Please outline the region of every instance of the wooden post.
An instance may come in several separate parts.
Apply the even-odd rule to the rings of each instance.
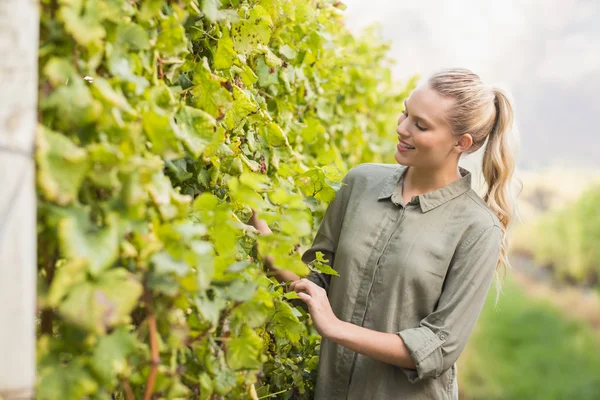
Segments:
[[[38,56],[39,14],[37,0],[0,0],[0,7],[0,399],[31,399],[34,395],[35,375],[36,281],[37,269],[35,169],[33,157],[34,136],[37,119]]]

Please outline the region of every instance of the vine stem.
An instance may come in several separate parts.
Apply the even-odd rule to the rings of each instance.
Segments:
[[[265,395],[258,398],[258,399],[262,399],[274,396],[278,394],[280,394],[288,391],[291,389],[285,389],[283,390],[278,392]]]
[[[124,378],[123,383],[123,388],[124,388],[127,400],[135,400],[135,396],[132,389],[130,384],[128,380]]]
[[[154,388],[155,381],[158,370],[158,366],[160,362],[158,347],[158,341],[157,336],[158,336],[156,324],[156,319],[155,315],[151,313],[148,317],[147,320],[149,328],[150,343],[151,357],[151,365],[149,373],[144,396],[144,400],[151,400]]]
[[[162,58],[159,55],[157,58],[159,70],[159,79],[163,80],[164,79],[163,62]]]

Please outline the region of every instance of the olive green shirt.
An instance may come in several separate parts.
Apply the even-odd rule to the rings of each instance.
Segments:
[[[397,164],[365,163],[352,168],[343,178],[344,183],[327,209],[311,247],[303,253],[302,260],[307,264],[316,258],[315,251],[322,251],[340,277],[312,272],[308,278],[326,289],[334,313],[340,319],[372,330],[398,334],[408,349],[417,369],[402,368],[356,353],[327,339],[321,342],[315,400],[368,399],[441,400],[458,399],[457,371],[455,363],[465,347],[477,320],[494,277],[501,244],[501,230],[499,220],[472,188],[470,171],[460,167],[461,178],[437,190],[413,197],[407,205],[402,199],[402,180],[407,167]]]

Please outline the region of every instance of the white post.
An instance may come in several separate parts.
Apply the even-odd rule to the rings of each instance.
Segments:
[[[32,152],[37,118],[38,55],[39,15],[37,0],[0,0],[0,400],[31,399],[34,395],[35,376],[36,280],[37,270],[35,168]]]

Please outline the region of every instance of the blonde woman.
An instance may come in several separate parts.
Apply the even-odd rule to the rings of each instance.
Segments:
[[[294,281],[290,286],[306,304],[322,340],[315,400],[372,399],[439,400],[458,399],[456,362],[466,345],[477,320],[494,277],[501,267],[507,268],[507,228],[515,215],[509,187],[516,164],[509,139],[513,126],[513,107],[504,90],[483,84],[478,75],[461,67],[436,72],[410,94],[397,126],[398,141],[394,156],[398,164],[365,163],[354,167],[343,178],[344,184],[329,205],[311,247],[303,253],[302,260],[307,263],[315,259],[315,253],[321,250],[339,275],[334,277],[313,272],[305,280],[288,271],[275,269],[277,280]],[[488,191],[482,199],[471,187],[471,173],[458,165],[461,156],[481,148],[487,142],[482,164]],[[262,233],[270,233],[269,227],[254,214],[250,222]]]

